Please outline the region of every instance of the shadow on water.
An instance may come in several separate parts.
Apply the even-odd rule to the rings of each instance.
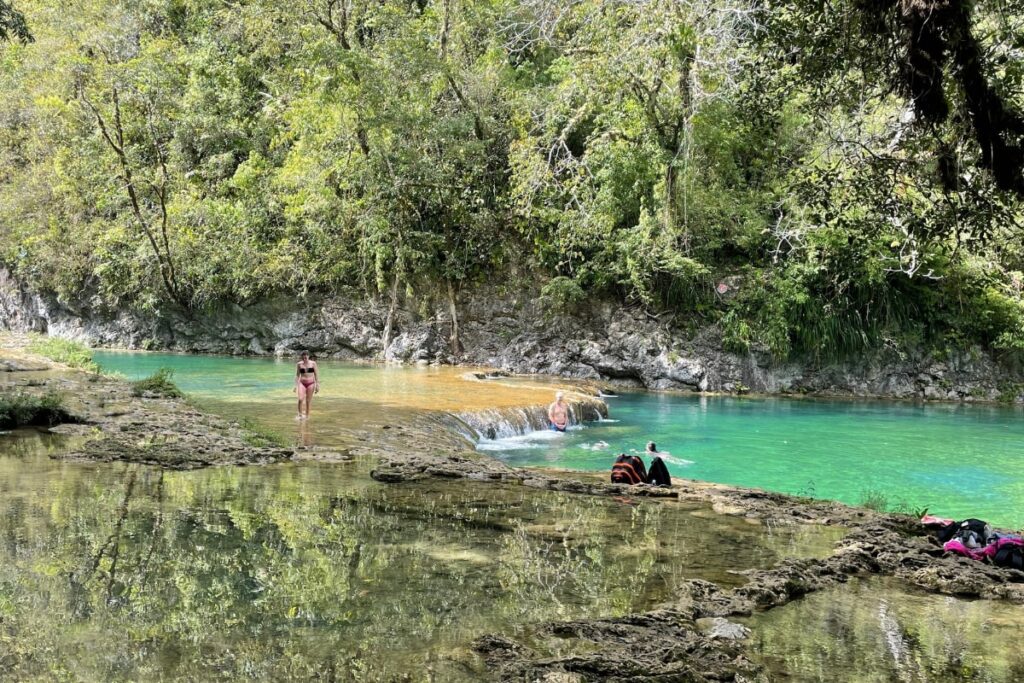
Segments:
[[[216,680],[345,677],[369,680],[472,680],[486,678],[467,644],[484,632],[523,633],[530,625],[549,620],[620,615],[645,609],[672,597],[681,581],[696,577],[736,586],[743,581],[737,570],[774,565],[783,553],[825,554],[838,532],[802,527],[773,531],[693,505],[646,503],[627,505],[607,499],[461,481],[432,481],[387,486],[368,478],[365,464],[293,464],[256,468],[215,468],[190,472],[167,472],[135,465],[75,463],[47,459],[47,450],[62,447],[57,438],[21,433],[0,438],[0,676],[19,680],[31,678]]]

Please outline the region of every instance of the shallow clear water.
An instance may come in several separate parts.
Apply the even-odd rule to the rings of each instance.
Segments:
[[[774,565],[783,556],[824,556],[842,532],[814,527],[766,528],[692,504],[647,502],[626,504],[605,498],[538,491],[526,487],[443,480],[385,486],[369,478],[366,464],[299,464],[170,472],[135,465],[64,462],[46,456],[69,445],[57,437],[22,431],[0,436],[0,680],[364,680],[451,681],[488,679],[468,647],[474,638],[493,631],[528,638],[531,625],[550,620],[619,615],[649,608],[672,597],[681,581],[695,577],[735,586],[743,581],[737,570]]]
[[[752,655],[772,672],[772,679],[804,683],[823,681],[855,681],[865,683],[950,683],[968,681],[991,683],[1016,683],[1024,679],[1024,650],[1020,645],[1024,636],[1024,606],[984,600],[970,601],[920,592],[895,581],[876,579],[854,580],[840,587],[812,594],[787,605],[744,620],[753,630],[749,643]]]
[[[233,418],[251,417],[270,427],[307,445],[348,446],[352,430],[381,424],[396,425],[414,421],[428,414],[447,414],[475,408],[509,408],[527,405],[545,405],[552,400],[553,389],[542,382],[517,382],[473,381],[465,379],[467,368],[376,365],[318,361],[321,390],[314,398],[309,423],[296,421],[296,396],[293,392],[295,361],[204,355],[96,351],[94,357],[104,370],[119,373],[130,379],[140,379],[162,368],[171,369],[176,384],[205,407]]]

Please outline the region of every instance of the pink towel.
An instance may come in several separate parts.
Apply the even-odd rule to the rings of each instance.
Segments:
[[[986,548],[981,548],[975,549],[969,548],[958,539],[954,539],[947,542],[943,545],[943,549],[948,552],[956,553],[975,560],[982,561],[987,555]]]
[[[955,520],[943,518],[931,515],[925,515],[920,520],[923,525],[928,526],[939,526],[944,527],[955,523]]]

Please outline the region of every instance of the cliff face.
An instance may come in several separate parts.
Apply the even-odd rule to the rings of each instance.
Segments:
[[[451,320],[447,304],[425,312],[399,309],[387,349],[382,346],[387,310],[380,303],[332,298],[298,300],[272,299],[247,308],[228,303],[188,315],[171,309],[154,315],[133,311],[105,311],[85,305],[61,303],[56,298],[29,291],[0,269],[0,327],[21,331],[32,330],[81,340],[92,345],[210,353],[290,355],[305,348],[323,357],[357,360],[382,359],[403,362],[459,363],[491,366],[518,373],[544,373],[608,381],[653,389],[810,394],[958,400],[1020,400],[1024,377],[999,365],[991,355],[977,348],[937,356],[920,352],[883,349],[869,356],[835,363],[777,362],[763,352],[740,355],[723,351],[716,329],[706,328],[691,334],[637,310],[600,302],[586,305],[569,315],[546,315],[531,292],[511,293],[488,288],[461,297],[458,303],[460,352],[453,355],[450,342]]]

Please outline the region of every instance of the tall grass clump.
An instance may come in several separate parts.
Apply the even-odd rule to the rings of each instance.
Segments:
[[[882,491],[870,489],[861,492],[860,497],[860,506],[878,512],[885,512],[888,508],[889,501],[887,497]]]
[[[19,393],[0,395],[0,429],[12,429],[25,426],[51,426],[65,422],[74,422],[74,418],[63,405],[63,400],[58,394],[51,392],[41,396]]]
[[[173,381],[173,371],[167,368],[160,368],[150,376],[131,383],[132,396],[143,397],[182,398],[184,394]]]
[[[42,356],[59,363],[90,372],[99,372],[100,368],[93,359],[92,350],[80,342],[54,337],[37,336],[32,339],[26,347],[29,352]]]

